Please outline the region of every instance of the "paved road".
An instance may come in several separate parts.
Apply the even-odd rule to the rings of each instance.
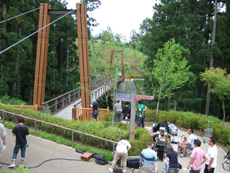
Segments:
[[[25,167],[31,167],[36,166],[49,159],[59,158],[78,159],[80,160],[81,154],[75,152],[74,148],[64,146],[53,142],[36,137],[32,136],[28,136],[28,142],[30,145],[26,152],[26,159],[24,163]],[[74,172],[89,173],[109,173],[108,169],[110,165],[101,166],[95,163],[96,162],[92,159],[93,160],[88,162],[82,161],[63,161],[65,160],[51,161],[47,162],[36,168],[31,172],[36,173],[49,173],[53,172],[58,173],[70,173]],[[6,140],[7,146],[6,150],[2,150],[2,157],[1,162],[11,164],[12,153],[15,142],[15,138],[11,134],[11,130],[7,129],[8,134]],[[218,149],[219,154],[218,159],[218,165],[215,172],[222,173],[228,172],[222,169],[222,164],[225,153],[219,148]],[[179,158],[179,162],[181,163],[183,167],[187,166],[189,161],[189,157],[184,158]],[[208,144],[202,144],[201,148],[207,153],[208,148]],[[6,169],[9,170],[8,165],[2,165],[2,168],[0,168],[0,172]],[[16,165],[19,165],[20,161],[20,151],[16,161]],[[159,162],[159,173],[163,167],[163,162]],[[131,169],[128,169],[128,173],[132,173]],[[186,132],[181,132],[181,134],[187,135]],[[204,165],[202,165],[202,170],[204,169]],[[150,127],[146,127],[146,129],[150,129]],[[181,170],[180,172],[186,172]],[[139,171],[134,171],[137,172]]]

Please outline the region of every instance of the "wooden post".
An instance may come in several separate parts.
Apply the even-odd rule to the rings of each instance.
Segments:
[[[88,44],[88,34],[87,23],[86,4],[84,3],[77,3],[77,24],[78,40],[79,59],[80,77],[80,83],[82,88],[81,90],[81,94],[82,108],[90,108],[91,100],[91,94],[90,75],[89,63]],[[78,8],[79,7],[80,5],[80,8]]]
[[[79,122],[79,107],[77,107],[77,119]],[[76,115],[75,118],[76,120]]]
[[[123,50],[121,50],[121,62],[122,72],[122,76],[121,74],[122,78],[122,82],[123,81],[125,80],[124,71],[124,65],[123,54]]]
[[[34,84],[34,88],[33,105],[38,104],[38,106],[41,106],[41,102],[42,104],[44,102],[45,88],[46,79],[47,59],[48,46],[49,38],[49,31],[50,27],[49,26],[45,28],[38,32],[37,46],[36,61],[35,73]],[[38,29],[40,29],[50,23],[50,17],[48,14],[48,9],[51,9],[51,5],[47,3],[40,3],[40,7],[44,6],[44,8],[40,8],[39,17],[39,25]]]
[[[22,104],[21,103],[21,108],[24,109],[24,105]]]
[[[57,112],[57,99],[55,99],[55,112]]]
[[[34,108],[36,112],[38,109],[38,105],[36,103]],[[44,107],[43,105],[43,109],[44,111]]]

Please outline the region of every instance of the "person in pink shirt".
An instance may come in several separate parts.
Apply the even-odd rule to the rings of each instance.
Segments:
[[[201,165],[207,161],[208,159],[204,152],[200,147],[201,145],[201,141],[199,139],[195,139],[194,142],[195,148],[193,149],[191,157],[189,163],[187,167],[187,169],[191,168],[190,171],[190,173],[200,173],[201,167]]]

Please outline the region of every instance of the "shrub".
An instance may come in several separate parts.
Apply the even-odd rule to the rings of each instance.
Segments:
[[[4,104],[0,103],[0,109],[3,110],[21,115],[50,123],[60,126],[75,130],[96,136],[118,142],[122,135],[129,139],[130,126],[126,124],[118,123],[114,123],[114,127],[111,127],[112,123],[107,121],[100,121],[96,122],[90,121],[91,122],[85,121],[80,121],[82,122],[67,120],[49,115],[45,115],[41,112],[35,112],[31,110],[23,110],[8,106]],[[78,140],[85,144],[95,146],[102,148],[111,150],[113,146],[110,142],[105,141],[78,133],[74,133],[74,141]],[[47,124],[41,123],[37,121],[36,124],[36,128],[45,132],[57,135],[61,135],[65,138],[70,139],[72,138],[72,132],[68,130],[60,128]],[[138,146],[142,146],[146,147],[147,141],[151,140],[147,130],[142,128],[136,128],[135,135],[135,141],[138,141]],[[17,123],[17,116],[5,113],[4,116],[5,120],[12,121]],[[25,119],[25,125],[32,127],[34,127],[34,121],[29,119]],[[54,139],[52,135],[48,137],[49,139],[61,144],[61,139]],[[143,148],[136,147],[135,153],[140,153]],[[0,110],[0,116],[2,116],[2,112]],[[142,139],[144,135],[147,139]]]

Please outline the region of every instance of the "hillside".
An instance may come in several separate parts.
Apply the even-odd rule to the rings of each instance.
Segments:
[[[111,42],[97,41],[93,43],[89,41],[90,59],[90,74],[93,76],[100,74],[100,75],[104,75],[108,71],[110,62],[111,51],[114,50],[113,57],[113,62],[114,64],[112,68],[118,67],[117,68],[117,73],[121,73],[121,55],[120,51],[123,50],[123,57],[125,69],[125,76],[140,77],[145,73],[144,62],[147,57],[146,55],[139,51],[126,46],[126,45],[121,43],[115,42]]]

